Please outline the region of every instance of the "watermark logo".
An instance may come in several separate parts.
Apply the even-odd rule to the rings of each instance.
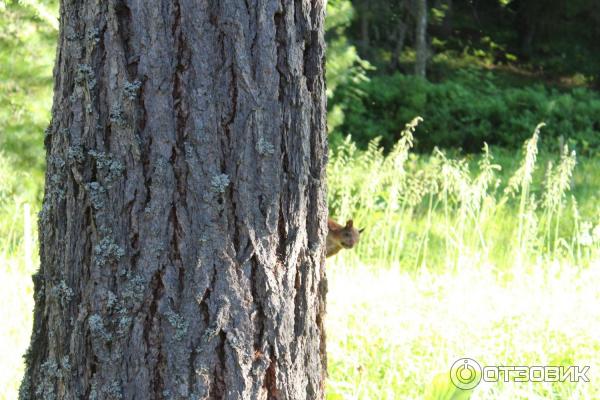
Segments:
[[[453,384],[457,387],[464,390],[469,390],[475,388],[480,382],[482,378],[482,369],[478,362],[470,358],[461,358],[452,365],[450,372],[450,377]]]
[[[450,377],[453,384],[458,388],[465,390],[469,390],[475,388],[482,380],[486,382],[589,382],[588,374],[590,366],[487,366],[481,367],[479,363],[473,359],[469,358],[461,358],[453,363],[450,372]]]

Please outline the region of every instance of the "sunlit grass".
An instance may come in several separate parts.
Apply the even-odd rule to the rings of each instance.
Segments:
[[[31,331],[33,304],[33,284],[31,278],[38,266],[37,245],[36,212],[40,189],[39,179],[25,171],[19,171],[7,156],[0,152],[0,313],[2,320],[0,327],[0,365],[2,369],[0,376],[0,400],[16,400],[23,371],[22,357],[28,345]]]
[[[382,269],[375,271],[369,266],[356,266],[349,269],[335,260],[328,265],[329,287],[327,324],[329,359],[328,399],[421,399],[437,374],[448,374],[452,362],[463,357],[472,357],[484,365],[590,365],[589,383],[493,383],[481,384],[474,392],[473,399],[600,399],[600,311],[597,306],[600,300],[600,263],[581,270],[560,263],[534,265],[530,271],[514,277],[472,260],[465,259],[463,268],[456,272],[431,273],[427,268],[414,273]]]
[[[26,219],[22,213],[17,217],[22,220],[16,225],[25,226],[27,239],[23,236],[23,231],[14,233],[12,240],[4,241],[3,245],[12,244],[9,246],[0,248],[0,307],[2,319],[0,326],[0,364],[2,368],[0,375],[0,400],[13,400],[17,398],[18,389],[22,376],[24,367],[22,357],[29,343],[32,323],[33,301],[33,285],[31,276],[37,268],[37,258],[34,244],[32,226],[22,221]],[[2,218],[6,218],[6,214],[0,214]],[[14,207],[15,212],[20,208]],[[33,216],[29,214],[29,221]],[[14,245],[17,238],[18,245]]]

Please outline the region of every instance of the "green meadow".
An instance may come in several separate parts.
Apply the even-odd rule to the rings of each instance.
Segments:
[[[486,146],[480,155],[456,159],[438,151],[428,157],[410,154],[411,127],[388,155],[384,155],[374,141],[366,151],[358,151],[350,140],[334,151],[329,167],[329,193],[332,212],[342,218],[353,216],[356,225],[366,229],[356,252],[345,252],[328,262],[329,293],[328,300],[329,399],[460,399],[465,398],[480,399],[594,399],[600,397],[600,337],[600,313],[597,306],[600,300],[600,206],[597,201],[600,191],[599,160],[578,158],[566,148],[559,154],[537,154],[538,130],[527,143],[519,156],[500,151],[497,159]],[[482,382],[472,393],[455,389],[449,380],[450,365],[464,356],[489,366],[589,366],[588,382]]]

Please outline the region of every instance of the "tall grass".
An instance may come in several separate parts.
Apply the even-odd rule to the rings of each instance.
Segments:
[[[37,230],[35,224],[35,212],[31,204],[37,205],[40,190],[37,178],[23,172],[14,169],[10,159],[0,153],[0,313],[2,320],[0,327],[0,365],[2,369],[0,376],[0,400],[12,400],[17,398],[17,392],[23,370],[22,356],[28,344],[31,330],[33,303],[33,285],[30,277],[37,267]]]
[[[375,138],[363,152],[348,138],[331,154],[328,174],[330,215],[343,220],[352,217],[357,225],[367,229],[355,253],[345,253],[346,263],[360,261],[367,264],[416,270],[424,266],[442,271],[459,269],[463,259],[475,259],[500,269],[531,264],[537,260],[567,260],[574,265],[586,265],[597,256],[600,248],[600,228],[598,214],[581,215],[576,199],[571,194],[572,179],[577,156],[565,146],[556,160],[548,162],[544,180],[535,183],[534,178],[538,165],[538,145],[543,124],[536,128],[533,135],[525,144],[520,164],[510,177],[505,175],[486,144],[476,162],[450,157],[437,148],[430,157],[418,156],[410,152],[419,119],[414,119],[403,131],[402,138],[386,156]],[[584,200],[594,201],[593,197]]]

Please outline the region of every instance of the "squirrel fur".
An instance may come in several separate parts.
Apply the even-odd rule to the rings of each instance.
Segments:
[[[326,256],[329,257],[334,255],[342,249],[349,249],[354,247],[359,242],[360,234],[365,229],[357,229],[353,227],[353,220],[348,220],[345,226],[340,225],[330,218],[328,218],[328,232],[326,240]]]

